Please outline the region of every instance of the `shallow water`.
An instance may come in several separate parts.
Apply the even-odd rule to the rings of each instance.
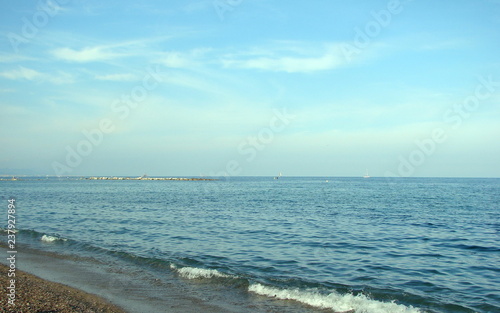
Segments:
[[[166,284],[184,284],[200,302],[233,311],[269,310],[268,302],[279,312],[327,311],[382,312],[500,312],[500,249],[499,244],[500,218],[500,179],[404,178],[327,178],[283,177],[277,180],[267,177],[232,177],[215,181],[95,181],[71,179],[52,179],[13,181],[0,181],[6,211],[8,196],[17,198],[18,243],[27,247],[67,255],[85,256],[109,264],[120,264],[129,273],[145,273]]]

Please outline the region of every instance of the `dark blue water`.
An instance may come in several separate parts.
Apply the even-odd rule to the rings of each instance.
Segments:
[[[32,248],[48,250],[63,254],[104,255],[129,260],[138,268],[152,266],[172,273],[187,281],[211,280],[215,284],[231,284],[252,301],[252,297],[270,297],[276,302],[290,300],[303,308],[359,312],[500,312],[500,179],[402,178],[388,180],[383,178],[306,178],[232,177],[216,181],[96,181],[69,179],[49,179],[0,182],[5,210],[7,206],[7,197],[15,196],[19,207],[18,214],[19,241]]]

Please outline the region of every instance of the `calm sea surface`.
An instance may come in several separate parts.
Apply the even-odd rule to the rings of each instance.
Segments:
[[[70,179],[29,179],[22,181],[0,181],[3,206],[7,210],[7,197],[17,198],[18,244],[34,249],[51,251],[63,255],[75,255],[126,264],[136,272],[145,271],[156,276],[160,284],[167,274],[188,285],[209,284],[212,294],[193,295],[208,303],[214,299],[228,299],[226,308],[240,307],[243,313],[253,306],[259,312],[259,300],[272,302],[276,312],[500,312],[500,179],[410,178],[385,179],[381,178],[323,178],[285,177],[275,180],[270,177],[232,177],[218,181],[97,181]],[[229,297],[221,297],[218,293],[235,293]]]

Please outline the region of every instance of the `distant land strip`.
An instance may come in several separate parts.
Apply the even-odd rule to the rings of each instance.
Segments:
[[[87,177],[83,179],[90,180],[166,180],[187,181],[213,181],[218,179],[200,178],[186,178],[168,177],[170,178],[162,177],[135,177],[137,178],[129,177],[98,177],[92,176],[94,177]]]
[[[169,177],[143,177],[145,176],[139,177],[105,177],[94,176],[90,177],[81,177],[75,179],[86,180],[148,180],[177,181],[215,181],[219,179],[203,178],[191,178]],[[11,178],[0,178],[0,181],[9,181],[30,180],[46,180],[40,177],[34,178],[25,178],[13,177]]]

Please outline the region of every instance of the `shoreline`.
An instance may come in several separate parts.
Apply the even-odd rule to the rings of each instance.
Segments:
[[[109,263],[103,260],[95,259],[91,256],[65,255],[26,246],[18,247],[15,266],[16,284],[16,307],[8,306],[9,281],[8,272],[9,268],[7,259],[0,259],[0,283],[4,294],[0,298],[0,312],[43,312],[66,313],[70,312],[129,313],[133,312],[150,313],[166,312],[193,313],[199,312],[214,313],[238,313],[251,311],[228,308],[222,303],[209,303],[203,297],[199,297],[199,292],[207,289],[200,290],[195,287],[180,283],[174,274],[166,272],[160,273],[146,267],[139,271],[134,265],[125,263],[118,260]],[[0,241],[0,248],[7,249],[4,243]]]
[[[70,312],[88,312],[111,313],[127,313],[127,311],[98,296],[63,284],[45,280],[39,277],[20,270],[16,268],[15,277],[15,296],[14,305],[8,303],[7,291],[0,297],[0,307],[4,308],[5,312],[59,312],[63,313]],[[0,263],[0,282],[4,290],[8,290],[9,283],[10,279],[7,274],[9,268],[5,265]]]
[[[167,312],[172,313],[235,313],[280,312],[298,313],[311,312],[353,313],[353,310],[337,311],[312,305],[294,298],[251,292],[248,283],[235,281],[220,284],[219,279],[225,280],[230,278],[213,276],[213,272],[197,268],[185,267],[193,273],[193,278],[173,271],[143,267],[139,272],[134,265],[125,265],[118,262],[106,263],[97,259],[72,255],[62,255],[52,252],[34,249],[24,246],[16,255],[16,307],[8,306],[8,267],[5,261],[0,259],[0,279],[4,292],[0,299],[0,308],[5,312],[26,312],[67,313],[71,312],[100,313],[130,313],[134,312],[149,313]],[[270,288],[277,293],[289,291]]]

